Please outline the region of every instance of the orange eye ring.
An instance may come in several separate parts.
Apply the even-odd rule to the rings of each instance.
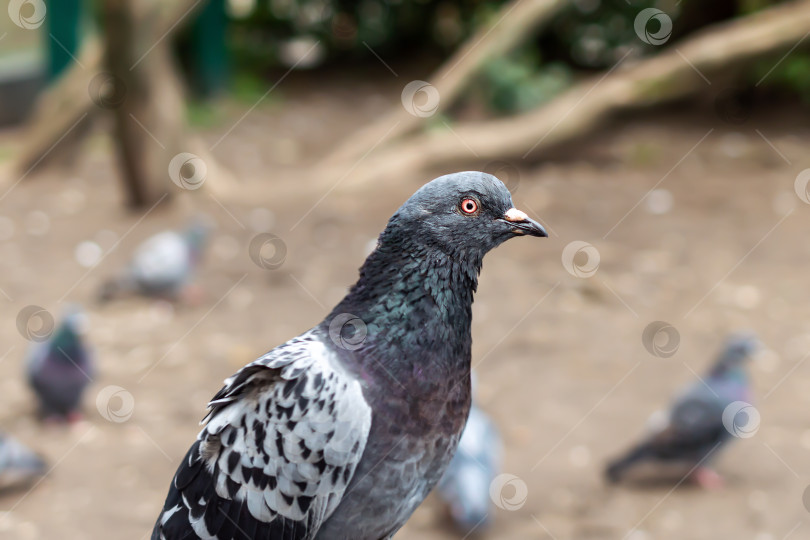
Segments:
[[[459,204],[459,208],[463,214],[468,215],[474,215],[478,213],[479,208],[479,204],[477,200],[471,197],[463,198]]]

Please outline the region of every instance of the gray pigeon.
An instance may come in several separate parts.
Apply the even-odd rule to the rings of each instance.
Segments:
[[[736,403],[751,404],[751,389],[745,361],[758,349],[759,342],[751,333],[737,333],[729,337],[721,353],[705,377],[687,387],[674,401],[668,414],[651,425],[652,432],[639,444],[622,457],[610,463],[605,472],[610,483],[624,480],[649,481],[688,478],[704,487],[711,488],[719,486],[720,478],[709,466],[723,447],[732,439],[736,420],[725,414],[728,408]]]
[[[90,350],[82,339],[84,314],[79,306],[70,306],[56,331],[45,341],[33,344],[29,352],[26,364],[26,369],[29,383],[37,398],[41,417],[47,420],[75,422],[81,418],[80,405],[83,392],[92,380],[94,373],[94,365]]]
[[[46,471],[46,463],[42,458],[18,441],[6,433],[0,432],[0,492],[25,487],[44,475]]]
[[[197,217],[184,232],[164,231],[149,238],[136,249],[128,266],[122,274],[106,282],[102,287],[99,298],[103,301],[108,301],[114,298],[131,294],[175,300],[179,299],[187,289],[199,264],[210,233],[211,225],[205,220]]]
[[[230,377],[209,404],[207,423],[179,466],[152,534],[152,540],[257,538],[373,540],[392,537],[437,483],[454,453],[470,409],[471,304],[484,254],[514,236],[548,236],[541,225],[513,207],[510,194],[502,182],[483,172],[462,172],[441,177],[423,186],[393,215],[348,294],[319,325],[262,356]]]
[[[450,516],[460,532],[467,535],[486,529],[491,522],[492,501],[490,497],[490,486],[499,473],[502,447],[501,441],[494,423],[482,410],[473,404],[456,452],[448,467],[437,486],[437,494],[446,505]]]

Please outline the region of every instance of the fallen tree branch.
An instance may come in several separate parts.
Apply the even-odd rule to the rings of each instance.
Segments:
[[[371,154],[344,183],[344,187],[358,187],[376,179],[464,160],[480,162],[506,158],[526,158],[559,143],[587,133],[611,114],[620,110],[660,104],[690,95],[707,88],[706,76],[710,76],[739,63],[793,46],[805,36],[810,25],[810,1],[804,0],[770,8],[746,17],[708,28],[652,57],[637,61],[631,65],[620,65],[610,72],[589,79],[577,84],[550,102],[520,115],[483,122],[457,124],[447,130],[438,130],[416,135]],[[329,186],[333,179],[324,177],[323,186]]]
[[[434,114],[439,113],[451,106],[475,74],[490,60],[507,53],[523,41],[569,2],[564,0],[513,0],[503,6],[493,18],[491,23],[480,28],[431,76],[429,82],[436,90],[440,99]],[[357,159],[384,136],[390,141],[412,131],[423,124],[424,118],[410,114],[398,103],[392,110],[371,124],[362,128],[339,147],[324,161],[325,165],[346,160]]]

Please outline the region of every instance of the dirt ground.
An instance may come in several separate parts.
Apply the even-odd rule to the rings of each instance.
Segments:
[[[515,204],[548,225],[549,240],[516,239],[488,255],[474,306],[473,361],[479,376],[478,403],[496,420],[506,443],[504,471],[515,475],[529,490],[524,503],[512,511],[498,509],[487,539],[727,539],[776,540],[810,538],[810,517],[802,499],[810,479],[810,351],[810,293],[808,287],[810,208],[793,191],[797,173],[810,166],[807,120],[791,111],[766,111],[737,126],[725,124],[710,111],[683,108],[675,113],[638,114],[536,163],[520,162]],[[296,177],[323,149],[399,100],[398,87],[337,81],[328,89],[291,79],[280,90],[284,98],[250,112],[214,152],[246,182],[262,182],[268,195],[254,206],[214,200],[203,188],[149,213],[122,213],[121,194],[105,137],[94,135],[70,164],[51,165],[7,191],[16,178],[4,179],[0,207],[0,323],[0,426],[46,456],[53,468],[34,490],[0,496],[0,539],[147,538],[177,464],[198,431],[205,404],[226,377],[243,364],[318,322],[352,282],[369,246],[397,206],[434,174],[383,180],[361,192],[317,192],[299,184]],[[761,423],[755,436],[735,442],[716,464],[726,486],[712,493],[688,487],[608,488],[601,479],[602,464],[637,437],[650,413],[664,406],[675,391],[704,370],[727,331],[754,328],[768,348],[751,366]],[[72,428],[42,427],[33,418],[33,404],[21,372],[27,344],[14,322],[22,307],[37,304],[57,315],[67,302],[84,303],[89,313],[89,338],[97,353],[98,377],[85,396],[86,421]],[[204,211],[219,225],[198,278],[205,297],[196,307],[133,299],[98,307],[92,300],[101,281],[123,265],[134,245],[163,228],[180,226],[194,211]],[[430,498],[396,537],[403,540],[459,538],[444,526],[437,504]],[[277,270],[262,270],[247,256],[250,239],[266,229],[282,237],[288,250],[284,264]],[[681,335],[677,352],[670,359],[652,356],[641,341],[644,327],[658,320],[671,323]],[[587,241],[599,251],[599,269],[589,278],[574,277],[563,265],[562,250],[572,241]],[[103,414],[120,409],[122,401],[105,402],[103,388],[119,385],[135,399],[133,415],[123,422],[106,421]],[[248,108],[227,103],[225,121],[204,133],[207,141],[217,141]],[[0,133],[5,155],[13,151],[18,132]],[[84,241],[95,242],[102,250],[78,249]],[[484,166],[471,160],[453,170]]]

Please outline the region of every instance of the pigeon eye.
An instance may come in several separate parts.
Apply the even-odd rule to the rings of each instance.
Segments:
[[[459,207],[463,214],[470,215],[474,215],[478,213],[479,208],[479,204],[477,200],[467,197],[469,198],[465,198],[460,202]]]

